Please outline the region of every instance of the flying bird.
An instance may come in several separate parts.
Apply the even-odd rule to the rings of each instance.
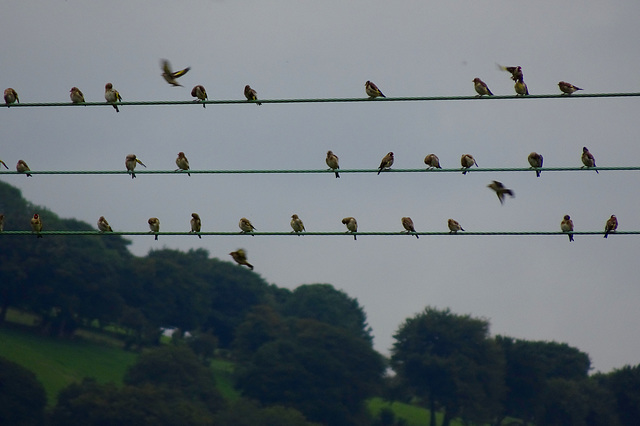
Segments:
[[[118,91],[114,89],[112,83],[108,82],[105,86],[105,98],[107,102],[113,104],[114,109],[118,112],[119,112],[118,105],[117,107],[116,102],[122,101],[122,99]]]
[[[33,176],[29,173],[30,169],[26,162],[23,160],[19,160],[17,163],[16,168],[17,172],[22,173],[26,173],[27,178],[28,177],[32,177]]]
[[[126,156],[126,158],[125,163],[127,171],[131,174],[132,178],[132,179],[136,177],[134,170],[135,169],[137,164],[139,163],[140,164],[146,168],[146,165],[142,163],[142,161],[135,156],[137,155],[131,154],[130,154]]]
[[[543,164],[543,156],[535,152],[531,152],[528,157],[528,161],[532,168],[538,169],[542,168]],[[541,172],[540,170],[536,170],[536,177],[540,177]]]
[[[4,99],[7,106],[16,102],[20,103],[19,102],[19,100],[17,92],[12,88],[8,88],[4,90]]]
[[[428,169],[436,168],[441,169],[439,158],[434,154],[429,154],[424,158],[424,162],[428,167]]]
[[[575,92],[582,89],[569,83],[562,81],[561,80],[558,84],[559,88],[563,93],[565,95],[570,95]]]
[[[378,175],[385,169],[390,169],[394,162],[394,156],[393,152],[389,152],[388,154],[384,156],[380,164],[379,168]]]
[[[33,233],[37,233],[37,238],[42,238],[42,235],[39,233],[43,230],[43,225],[41,220],[38,214],[36,213],[30,221],[31,228]]]
[[[241,218],[239,222],[239,226],[241,230],[241,233],[250,233],[255,230],[257,230],[252,224],[249,220],[243,217],[244,218]]]
[[[204,101],[208,99],[206,91],[203,85],[197,85],[192,89],[191,94],[191,96],[195,97],[199,100]],[[206,104],[204,102],[203,104],[203,108],[206,108]]]
[[[516,96],[522,96],[529,95],[529,93],[528,88],[526,84],[523,80],[519,79],[520,80],[517,80],[514,86],[514,89],[516,93]]]
[[[474,78],[473,82],[474,84],[475,91],[476,91],[478,95],[476,96],[480,97],[484,95],[491,96],[493,96],[493,94],[488,87],[486,83],[485,83],[479,78]]]
[[[295,233],[299,233],[303,231],[306,231],[304,225],[302,221],[298,216],[297,214],[293,214],[291,217],[290,225]]]
[[[163,71],[162,76],[166,82],[176,87],[177,86],[184,87],[175,80],[182,76],[190,70],[190,66],[182,70],[174,72],[172,71],[171,66],[168,60],[164,59],[161,62],[161,66]]]
[[[337,178],[341,178],[337,170],[339,169],[339,159],[332,151],[328,151],[327,154],[326,159],[326,163],[329,167],[330,169],[334,170],[336,179]]]
[[[200,239],[201,239],[201,235],[199,235],[199,234],[201,230],[201,220],[198,214],[196,213],[192,213],[191,215],[192,217],[190,221],[191,232],[193,232],[197,234]]]
[[[500,202],[502,205],[504,202],[505,194],[509,194],[513,199],[515,196],[514,192],[510,189],[505,188],[503,184],[501,182],[497,181],[493,181],[488,185],[487,186],[495,191]]]
[[[607,221],[605,225],[605,231],[604,238],[607,238],[609,233],[611,233],[615,232],[618,226],[618,223],[617,219],[615,215],[611,215],[611,216]]]
[[[475,164],[476,167],[478,167],[477,163],[473,156],[469,154],[463,154],[461,157],[461,163],[463,171],[462,173],[464,176],[467,172],[467,170]]]
[[[113,232],[113,231],[107,220],[106,220],[104,216],[100,216],[99,220],[98,218],[97,226],[100,232]]]
[[[522,68],[519,66],[510,67],[502,66],[498,64],[496,64],[500,70],[506,71],[510,73],[511,73],[511,79],[515,81],[522,80],[523,80],[523,75]]]
[[[246,85],[244,89],[244,94],[248,101],[258,101],[257,94],[257,92],[248,85]],[[255,102],[259,105],[263,105],[259,102]]]
[[[403,226],[407,232],[408,233],[416,233],[415,228],[412,219],[409,217],[402,217],[401,221]],[[415,235],[418,240],[420,238],[419,237],[417,233]]]
[[[371,98],[382,97],[386,97],[374,83],[368,80],[365,84],[365,90],[367,95]]]
[[[346,217],[342,219],[342,223],[345,224],[348,230],[347,232],[350,232],[354,234],[354,240],[357,240],[355,233],[357,232],[357,227],[358,227],[356,219],[353,217]]]
[[[597,167],[596,165],[594,156],[590,153],[587,147],[583,147],[583,152],[581,157],[582,163],[585,165],[582,167],[586,167],[588,168],[593,167]],[[598,170],[594,170],[597,172],[598,174]]]
[[[240,265],[244,265],[248,267],[252,270],[254,269],[253,265],[252,265],[247,261],[246,252],[242,249],[237,249],[239,250],[229,253],[236,262]]]
[[[448,227],[450,230],[449,234],[453,233],[457,233],[459,231],[465,231],[457,221],[453,219],[449,218],[448,221]]]
[[[159,219],[155,217],[152,217],[148,219],[148,224],[151,231],[151,233],[155,233],[155,240],[158,240],[158,237],[157,232],[158,234],[160,228],[160,224]]]
[[[190,168],[189,166],[189,162],[184,153],[185,152],[179,152],[176,160],[176,164],[179,168],[174,171],[184,170],[187,171],[188,176],[190,176],[190,173],[188,172]]]
[[[71,102],[75,104],[84,103],[85,101],[83,94],[78,88],[74,86],[74,87],[71,88],[70,92],[70,96]]]
[[[573,222],[570,217],[569,215],[565,215],[562,221],[561,222],[561,230],[564,232],[569,233],[569,241],[571,242],[575,241],[572,233],[574,228]]]

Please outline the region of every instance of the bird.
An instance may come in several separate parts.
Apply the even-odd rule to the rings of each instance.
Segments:
[[[528,161],[532,168],[538,169],[542,167],[543,165],[543,156],[535,152],[531,152],[528,157]],[[536,170],[536,177],[540,177],[541,172],[540,170]]]
[[[514,192],[510,189],[505,188],[503,184],[501,182],[497,181],[493,181],[488,185],[487,186],[495,191],[500,202],[503,204],[505,196],[505,194],[509,194],[513,199],[515,196]]]
[[[597,167],[596,165],[594,156],[590,153],[587,147],[583,147],[583,152],[581,158],[583,164],[584,164],[583,168],[586,167],[588,168],[593,167]],[[596,173],[598,173],[598,171],[596,168]]]
[[[32,232],[37,233],[37,238],[42,238],[42,235],[39,233],[42,231],[43,227],[42,221],[37,213],[35,213],[30,221]]]
[[[114,89],[112,83],[108,82],[110,83],[106,83],[105,88],[105,97],[106,101],[113,104],[114,109],[118,112],[119,112],[118,106],[114,103],[121,101],[122,101],[122,99],[118,91]]]
[[[247,261],[246,252],[242,249],[238,249],[237,251],[231,252],[229,253],[236,262],[240,265],[244,265],[248,267],[252,270],[254,269],[253,265],[252,265]]]
[[[297,214],[293,214],[291,217],[290,225],[295,233],[299,233],[306,230],[302,221],[298,216]]]
[[[355,218],[353,217],[346,217],[342,219],[342,223],[345,224],[348,230],[347,232],[349,232],[354,233],[354,240],[357,240],[355,233],[357,232],[357,222]]]
[[[564,81],[560,81],[558,84],[559,88],[563,93],[563,95],[570,95],[576,91],[580,90],[584,90],[583,89],[573,85]]]
[[[155,217],[152,217],[148,219],[148,224],[150,229],[152,233],[156,233],[155,238],[155,240],[158,240],[158,236],[157,233],[159,232],[160,228],[160,224],[159,219]]]
[[[100,216],[100,217],[97,222],[97,226],[101,233],[102,232],[113,232],[113,231],[107,220],[106,220],[104,216]]]
[[[376,85],[376,84],[368,80],[365,84],[365,90],[367,95],[372,99],[378,97],[386,97],[380,90]]]
[[[428,167],[428,169],[436,168],[441,169],[439,158],[434,154],[429,154],[424,158],[424,162]]]
[[[78,88],[74,86],[74,87],[71,88],[70,92],[70,96],[71,102],[75,104],[84,103],[85,101],[83,94]]]
[[[249,233],[253,231],[253,230],[257,230],[252,224],[249,220],[243,217],[244,218],[241,218],[239,222],[239,226],[241,230],[241,233]]]
[[[172,71],[171,66],[168,60],[164,59],[161,62],[161,66],[163,71],[162,76],[166,82],[176,87],[177,86],[184,87],[175,80],[182,76],[190,70],[190,66],[182,70],[174,72]]]
[[[569,215],[565,215],[562,221],[561,222],[561,230],[564,232],[569,233],[569,241],[571,242],[575,241],[572,233],[574,228],[573,222],[570,217]]]
[[[485,83],[479,78],[474,78],[473,82],[474,84],[475,91],[476,91],[478,95],[476,96],[480,97],[484,95],[493,96],[493,94],[488,87],[486,83]]]
[[[26,173],[27,178],[28,177],[32,177],[33,176],[29,173],[30,169],[26,162],[24,160],[20,160],[17,162],[16,169],[19,173]]]
[[[459,231],[465,231],[457,221],[453,219],[449,218],[448,221],[448,227],[450,230],[449,234],[453,233],[457,233]]]
[[[407,232],[408,233],[416,233],[412,219],[409,217],[402,217],[401,221],[403,226]],[[418,240],[419,238],[418,234],[414,234]]]
[[[473,156],[469,154],[463,154],[461,157],[461,163],[463,171],[462,173],[464,176],[467,172],[467,170],[475,164],[476,167],[478,167],[477,163]]]
[[[517,80],[514,86],[514,89],[516,93],[516,96],[522,96],[529,95],[528,87],[527,86],[522,79],[518,79],[520,80]]]
[[[198,214],[197,213],[193,213],[191,214],[192,218],[190,219],[190,223],[191,231],[189,232],[193,232],[197,234],[200,239],[201,239],[201,235],[199,235],[199,234],[201,230],[201,220]]]
[[[132,178],[132,179],[136,177],[134,170],[137,164],[138,163],[145,167],[146,169],[146,167],[145,163],[144,165],[141,160],[137,158],[135,154],[130,154],[126,156],[126,158],[125,163],[127,171],[131,174]]]
[[[244,94],[248,101],[256,101],[258,100],[257,96],[257,92],[248,85],[246,85],[244,89]],[[259,102],[255,102],[259,105],[263,105]]]
[[[605,231],[604,238],[607,238],[609,233],[615,232],[617,228],[618,224],[617,218],[615,215],[611,215],[611,216],[607,221],[605,225]]]
[[[7,106],[8,106],[13,103],[18,102],[19,104],[19,100],[17,92],[12,88],[8,88],[4,90],[4,99]]]
[[[7,170],[8,168],[8,167],[5,162],[0,159],[0,164],[3,165]]]
[[[197,85],[192,89],[191,94],[191,96],[195,97],[202,101],[204,101],[208,99],[206,91],[203,85]],[[203,104],[203,108],[206,108],[206,104],[204,102]]]
[[[4,214],[0,214],[0,232],[3,232],[4,228],[4,218],[5,218]]]
[[[174,171],[185,170],[187,171],[188,176],[190,176],[190,174],[188,171],[190,169],[189,164],[189,162],[184,153],[185,152],[179,152],[177,158],[175,162],[178,167],[179,168]]]
[[[388,169],[393,165],[394,161],[394,156],[393,152],[389,152],[388,154],[384,156],[380,164],[379,169],[377,174],[379,175],[384,169]]]
[[[501,70],[506,71],[512,74],[511,79],[515,81],[524,79],[523,78],[523,74],[521,66],[508,67],[497,64],[498,68]]]
[[[337,170],[339,169],[339,159],[331,150],[327,152],[326,160],[326,164],[335,172],[335,176],[336,178],[340,178],[340,176]]]

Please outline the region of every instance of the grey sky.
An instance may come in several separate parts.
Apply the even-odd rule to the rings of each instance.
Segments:
[[[103,101],[104,84],[111,81],[125,100],[189,100],[192,86],[204,84],[210,99],[242,99],[244,85],[251,84],[261,98],[365,97],[364,81],[373,80],[387,96],[474,95],[472,78],[481,77],[495,94],[513,94],[510,76],[495,65],[521,65],[531,94],[555,94],[562,79],[592,92],[637,92],[640,88],[638,48],[640,5],[636,0],[567,2],[483,1],[428,2],[422,1],[207,1],[4,1],[0,16],[2,47],[1,88],[15,87],[22,102],[67,102],[72,85],[81,88],[88,102]],[[150,169],[172,169],[178,152],[185,151],[193,169],[323,169],[326,150],[334,150],[343,168],[376,168],[387,151],[395,152],[395,168],[422,168],[424,155],[434,151],[444,167],[459,167],[460,154],[472,153],[481,167],[526,167],[530,151],[542,153],[546,166],[580,166],[581,147],[588,146],[600,166],[638,166],[638,98],[318,104],[121,107],[118,115],[111,107],[0,109],[0,157],[11,166],[23,158],[33,170],[121,169],[127,154],[135,152]],[[597,236],[577,236],[571,245],[565,236],[373,237],[235,237],[133,237],[132,252],[142,256],[151,248],[207,248],[212,256],[231,261],[227,253],[243,246],[256,271],[269,282],[291,289],[306,283],[330,283],[360,301],[374,330],[376,349],[387,354],[400,322],[430,305],[490,319],[492,333],[527,339],[564,341],[590,354],[595,370],[605,371],[640,362],[638,237],[618,235],[605,239]],[[19,187],[30,202],[47,206],[63,217],[75,217],[93,224],[103,214],[117,231],[146,231],[148,217],[158,216],[163,231],[188,231],[191,211],[200,213],[204,231],[236,231],[239,217],[248,217],[259,231],[289,231],[290,214],[297,213],[309,231],[343,231],[342,217],[356,216],[361,231],[402,231],[401,216],[411,216],[418,231],[445,231],[448,217],[456,218],[467,231],[558,230],[563,214],[571,214],[577,230],[599,231],[612,213],[618,215],[621,230],[639,230],[638,172],[543,172],[539,179],[532,173],[408,174],[281,175],[140,175],[135,181],[126,176],[3,176],[2,180]],[[167,57],[175,68],[193,67],[180,81],[185,88],[172,88],[160,77],[159,59]],[[497,179],[517,193],[501,206],[487,184]]]

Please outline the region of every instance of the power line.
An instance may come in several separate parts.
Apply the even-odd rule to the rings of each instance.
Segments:
[[[628,93],[584,93],[568,95],[558,94],[543,94],[522,96],[508,95],[484,96],[434,96],[412,97],[390,97],[373,99],[364,97],[350,98],[319,98],[297,99],[261,99],[257,101],[237,100],[212,100],[200,101],[190,100],[170,101],[166,100],[154,101],[130,101],[116,102],[117,106],[151,106],[174,105],[195,105],[208,104],[212,105],[227,104],[253,104],[257,102],[268,104],[313,103],[342,103],[365,102],[397,102],[474,100],[480,101],[487,100],[540,99],[570,99],[624,97],[640,97],[640,92],[630,92]],[[69,102],[35,102],[29,103],[0,104],[1,107],[14,108],[45,107],[60,107],[107,106],[112,107],[113,103],[101,102],[88,102],[77,104]]]

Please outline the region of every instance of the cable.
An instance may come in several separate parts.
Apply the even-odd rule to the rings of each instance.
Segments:
[[[478,100],[531,99],[570,99],[593,98],[624,97],[635,97],[640,96],[640,92],[632,92],[628,93],[584,93],[568,95],[560,94],[545,94],[521,96],[509,95],[483,96],[442,96],[408,97],[391,97],[370,99],[366,97],[348,98],[320,98],[298,99],[261,99],[257,101],[237,100],[215,100],[197,101],[193,100],[171,101],[130,101],[116,102],[117,106],[149,106],[172,105],[194,105],[198,106],[202,104],[253,104],[257,102],[265,104],[314,103],[320,103],[385,102],[426,101]],[[34,103],[28,103],[0,104],[0,106],[10,108],[47,107],[62,107],[107,106],[112,107],[113,103],[101,102],[88,102],[77,104],[69,102],[38,102]]]
[[[441,232],[423,232],[407,233],[406,231],[390,232],[358,232],[354,233],[348,232],[303,232],[299,234],[291,232],[255,232],[251,233],[231,232],[202,232],[198,233],[184,232],[164,232],[152,233],[148,231],[136,232],[125,231],[121,232],[116,231],[104,233],[96,230],[88,230],[84,231],[42,231],[40,234],[44,236],[54,236],[58,235],[73,236],[91,235],[106,236],[147,236],[151,237],[155,235],[162,236],[195,236],[199,235],[206,236],[345,236],[352,237],[353,235],[360,236],[444,236],[448,235],[455,236],[538,236],[561,235],[567,236],[569,234],[561,231],[462,231],[457,233]],[[5,231],[0,233],[0,237],[14,235],[29,235],[33,236],[38,235],[30,231]],[[577,235],[603,235],[605,231],[574,231],[570,234]],[[635,235],[640,234],[640,231],[620,231],[618,230],[608,235]]]

